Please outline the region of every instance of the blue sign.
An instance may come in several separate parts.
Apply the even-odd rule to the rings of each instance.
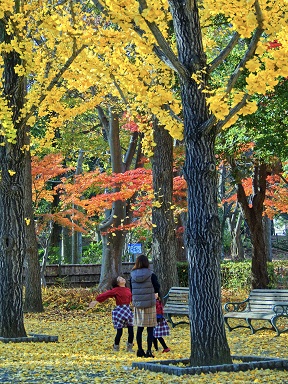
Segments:
[[[142,252],[142,244],[140,243],[129,243],[128,246],[128,251],[132,254],[141,254]]]

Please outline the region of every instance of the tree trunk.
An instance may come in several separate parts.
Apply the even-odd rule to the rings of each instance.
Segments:
[[[72,228],[72,240],[71,238],[72,246],[72,263],[74,264],[78,264],[81,262],[82,254],[82,233],[76,232],[73,226]],[[83,172],[83,168],[84,152],[81,148],[79,151],[76,169],[75,172],[75,176],[79,175]],[[78,209],[76,208],[78,207],[73,204],[72,205],[72,209]],[[74,220],[72,216],[72,223],[74,223]],[[77,220],[75,223],[78,224]]]
[[[242,207],[251,234],[252,250],[252,263],[251,274],[252,288],[267,288],[269,281],[267,267],[267,257],[262,216],[263,212],[266,189],[266,177],[267,173],[266,168],[266,164],[261,164],[259,167],[257,164],[254,168],[253,182],[253,190],[251,204],[248,204],[248,200],[243,187],[239,181],[237,185],[237,197]]]
[[[172,207],[173,183],[173,140],[169,133],[163,127],[159,126],[158,122],[155,118],[153,124],[155,148],[152,160],[153,188],[156,204],[152,208],[152,221],[153,225],[152,232],[152,251],[154,271],[158,278],[160,283],[161,295],[163,296],[167,294],[171,286],[178,286],[177,261],[176,243],[175,226]]]
[[[207,84],[206,74],[202,74],[201,86],[191,78],[192,73],[205,68],[207,64],[203,49],[200,23],[196,1],[185,2],[178,0],[169,0],[177,43],[179,61],[183,67],[183,71],[179,72],[184,119],[184,135],[186,151],[186,158],[184,172],[187,183],[187,194],[188,214],[186,232],[186,244],[189,267],[189,285],[190,291],[189,304],[191,342],[191,366],[212,365],[232,362],[224,325],[221,301],[220,264],[221,254],[221,238],[220,221],[218,217],[217,196],[218,189],[214,151],[216,133],[214,127],[206,131],[203,127],[209,117],[209,113],[204,94],[201,88]]]
[[[272,220],[271,220],[265,215],[263,218],[263,222],[264,234],[265,244],[267,256],[267,260],[271,262],[273,258],[272,253]]]
[[[61,256],[59,262],[59,264],[63,264],[64,263],[68,264],[72,264],[72,250],[71,237],[68,228],[62,226],[61,250]]]
[[[229,228],[231,236],[231,248],[230,246],[232,260],[237,261],[243,261],[244,259],[244,250],[241,235],[241,225],[243,221],[243,217],[241,212],[239,210],[238,203],[234,211],[229,218],[228,221]]]
[[[23,149],[25,142],[25,127],[21,124],[20,115],[20,111],[23,107],[24,99],[24,79],[16,74],[14,68],[21,63],[19,55],[13,51],[3,55],[4,63],[4,70],[2,79],[4,91],[1,96],[6,99],[8,106],[11,111],[13,126],[15,130],[15,139],[13,144],[8,138],[7,134],[13,134],[13,130],[9,132],[9,127],[2,127],[0,121],[0,132],[6,132],[6,136],[0,136],[1,145],[0,148],[0,167],[1,171],[0,186],[0,337],[10,338],[26,336],[24,325],[22,288],[23,280],[23,263],[26,250],[25,233],[25,214],[23,201],[25,197],[24,189],[25,179],[25,154]],[[0,19],[0,42],[9,43],[14,37],[6,33],[6,24]]]
[[[31,165],[31,161],[30,152],[26,152],[25,161],[26,165],[25,170],[25,196],[24,200],[25,208],[25,219],[28,220],[25,228],[26,230],[26,263],[27,267],[25,269],[25,289],[24,312],[42,312],[43,310],[41,284],[40,267],[38,251],[38,247],[35,229],[34,214],[32,203],[32,188]]]
[[[111,211],[106,211],[106,219],[100,224],[99,228],[101,232],[103,250],[102,255],[102,261],[100,281],[98,288],[102,290],[108,288],[113,277],[116,277],[122,273],[122,257],[125,241],[126,232],[122,230],[116,230],[111,233],[111,229],[119,227],[123,224],[128,223],[127,217],[129,217],[127,210],[127,203],[123,201],[117,201],[113,202]],[[101,107],[98,108],[99,117],[102,123],[102,125],[108,139],[111,157],[112,173],[122,173],[129,169],[134,154],[136,150],[137,138],[133,135],[132,135],[135,140],[131,140],[123,162],[122,157],[122,153],[120,140],[119,123],[119,116],[110,109],[109,114],[109,120],[105,115]],[[119,188],[115,188],[114,191],[119,191]]]
[[[104,290],[111,287],[112,278],[122,275],[122,250],[124,246],[125,241],[125,237],[122,231],[116,231],[116,232],[104,234],[101,235],[102,239],[102,243],[103,249],[102,255],[101,272],[100,279],[98,287],[99,290]]]

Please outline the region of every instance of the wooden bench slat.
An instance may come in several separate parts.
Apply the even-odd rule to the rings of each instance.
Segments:
[[[223,306],[226,311],[224,318],[225,323],[228,327],[229,331],[241,327],[251,328],[252,334],[260,329],[264,329],[267,327],[263,327],[256,329],[252,326],[252,320],[268,320],[279,337],[279,335],[284,332],[288,332],[288,327],[280,330],[276,324],[277,320],[280,318],[284,318],[288,319],[288,290],[280,290],[256,289],[251,291],[248,298],[245,302],[233,303],[227,303]],[[248,325],[246,326],[240,324],[233,327],[227,321],[232,318],[239,319],[244,319]],[[243,311],[243,307],[246,303],[246,307]],[[275,306],[276,310],[272,310]]]
[[[179,324],[186,323],[186,321],[180,321],[176,323],[172,319],[172,317],[177,316],[185,316],[189,317],[189,307],[188,303],[189,295],[189,287],[171,287],[168,293],[164,299],[167,298],[164,307],[164,313],[167,317],[167,319],[172,325],[174,327]]]

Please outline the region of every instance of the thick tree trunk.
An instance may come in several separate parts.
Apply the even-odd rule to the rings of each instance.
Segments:
[[[191,345],[191,365],[212,365],[232,362],[224,326],[221,302],[220,265],[221,253],[221,238],[220,221],[218,217],[217,196],[218,190],[214,151],[216,131],[212,128],[205,130],[203,126],[209,118],[209,113],[204,94],[201,89],[207,82],[206,74],[202,75],[201,86],[191,78],[191,74],[206,67],[206,58],[203,52],[201,29],[196,1],[185,2],[178,0],[169,0],[176,37],[179,60],[183,67],[181,74],[179,71],[184,119],[184,135],[186,150],[186,158],[184,172],[187,183],[188,217],[186,231],[186,244],[189,267],[189,281],[190,295],[189,302]]]
[[[102,255],[101,272],[100,281],[98,287],[101,291],[106,289],[111,288],[111,284],[112,278],[122,275],[122,252],[124,245],[125,241],[125,237],[122,231],[117,231],[112,233],[116,236],[114,236],[110,233],[106,234],[102,234],[102,244],[103,248]]]
[[[25,289],[24,312],[42,312],[43,310],[41,285],[40,266],[38,251],[38,247],[35,229],[33,208],[32,203],[32,189],[31,166],[30,152],[26,152],[25,161],[26,165],[25,170],[25,197],[24,201],[25,205],[25,219],[27,220],[26,231],[26,240],[27,244],[26,248]]]
[[[251,283],[252,281],[252,289],[257,289],[268,288],[269,281],[267,269],[267,261],[266,246],[264,236],[264,232],[262,218],[262,214],[260,214],[251,218],[251,229],[249,225],[251,235],[252,247],[252,266],[251,270],[252,276]]]
[[[189,268],[190,303],[191,355],[191,365],[211,365],[231,362],[230,352],[225,333],[221,303],[220,263],[221,253],[221,232],[217,209],[217,183],[216,170],[213,150],[214,144],[214,139],[212,134],[210,137],[204,137],[195,140],[194,145],[189,145],[186,155],[185,175],[188,187],[188,210],[189,214],[186,231],[186,244],[188,256]]]
[[[163,127],[159,126],[158,122],[155,118],[153,124],[155,148],[152,160],[153,184],[153,189],[157,205],[152,206],[152,221],[153,225],[152,234],[152,251],[154,271],[158,277],[160,284],[162,297],[167,294],[171,286],[178,286],[177,261],[177,254],[175,228],[172,205],[173,185],[173,140],[169,133]]]
[[[4,337],[9,338],[26,336],[24,325],[22,288],[23,280],[23,263],[26,250],[25,235],[25,214],[23,201],[25,197],[24,191],[25,173],[25,155],[23,150],[25,142],[25,130],[19,119],[20,111],[23,107],[24,95],[24,79],[19,77],[15,72],[14,68],[21,63],[20,56],[13,51],[5,54],[4,59],[4,71],[2,80],[4,89],[2,96],[7,100],[8,105],[11,110],[13,123],[16,133],[15,144],[10,143],[6,136],[0,136],[1,145],[0,148],[0,168],[1,172],[0,185],[0,337]],[[13,36],[6,34],[6,26],[0,19],[0,42],[4,42],[9,43]],[[2,127],[0,122],[0,131],[7,132],[7,128]]]
[[[267,267],[267,260],[266,245],[263,224],[263,219],[262,214],[263,214],[266,186],[266,177],[267,173],[265,164],[261,164],[260,166],[256,165],[254,168],[253,183],[253,192],[250,206],[248,203],[248,199],[243,188],[242,184],[238,182],[237,187],[237,198],[242,207],[251,235],[252,249],[252,263],[251,274],[252,288],[267,288],[269,283]]]

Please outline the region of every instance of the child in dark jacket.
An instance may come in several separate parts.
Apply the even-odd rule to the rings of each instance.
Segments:
[[[97,302],[101,303],[110,298],[115,298],[116,302],[116,306],[112,312],[112,320],[114,328],[117,330],[116,336],[114,341],[113,350],[115,351],[119,351],[120,340],[122,336],[123,332],[123,328],[127,327],[128,333],[127,352],[133,352],[132,348],[133,346],[134,333],[133,328],[133,313],[130,308],[130,304],[132,300],[132,294],[130,289],[126,287],[126,281],[123,277],[119,276],[112,280],[112,289],[98,295],[95,300],[90,303],[89,307],[93,308]]]
[[[154,328],[153,334],[154,336],[153,342],[155,350],[157,351],[158,349],[158,341],[159,341],[163,348],[163,353],[171,351],[170,350],[170,349],[165,342],[163,336],[169,336],[170,332],[169,326],[163,314],[163,305],[159,296],[158,296],[156,300],[156,308],[157,324]]]

